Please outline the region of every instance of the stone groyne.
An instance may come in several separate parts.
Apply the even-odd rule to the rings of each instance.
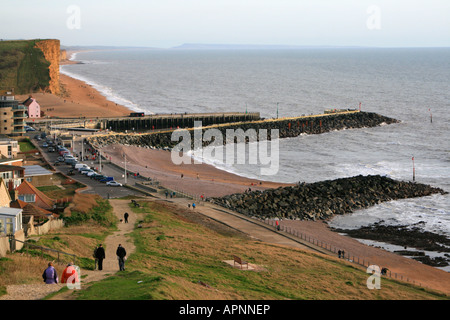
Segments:
[[[359,176],[324,181],[313,183],[303,183],[290,187],[283,187],[261,191],[251,191],[240,194],[234,194],[218,198],[209,198],[211,202],[226,208],[249,216],[261,218],[274,218],[308,220],[324,220],[336,215],[340,215],[353,212],[356,210],[366,208],[382,202],[393,200],[427,196],[437,193],[445,194],[446,192],[441,189],[422,184],[409,182],[397,181],[390,178],[377,175],[373,176]]]
[[[350,129],[369,127],[374,127],[384,124],[398,123],[398,120],[387,117],[374,113],[368,112],[350,111],[340,113],[305,116],[289,118],[254,121],[220,124],[206,127],[202,127],[203,134],[207,130],[213,128],[219,130],[225,138],[228,129],[235,130],[236,136],[235,140],[242,141],[248,140],[248,134],[252,129],[258,138],[261,129],[267,130],[267,138],[271,140],[270,131],[278,128],[279,138],[295,137],[304,134],[318,134],[337,130]],[[180,142],[177,140],[172,142],[172,136],[173,130],[167,130],[168,131],[151,132],[140,134],[119,134],[99,135],[89,138],[90,144],[100,147],[112,144],[135,145],[157,148],[161,149],[166,148],[172,148]],[[192,146],[195,142],[194,128],[187,128],[191,135]],[[209,144],[209,142],[202,141],[203,146]],[[227,140],[223,139],[223,144]]]

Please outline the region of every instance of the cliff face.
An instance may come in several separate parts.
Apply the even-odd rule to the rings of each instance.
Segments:
[[[60,50],[60,61],[64,61],[67,60],[67,51],[65,50]]]
[[[48,90],[53,94],[59,94],[60,90],[59,70],[60,54],[61,56],[60,49],[60,40],[50,39],[52,40],[46,40],[36,41],[36,47],[40,49],[43,53],[46,60],[50,63],[49,70],[50,79],[49,86]]]

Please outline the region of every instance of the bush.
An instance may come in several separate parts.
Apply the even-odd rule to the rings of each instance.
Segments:
[[[101,225],[107,227],[111,227],[116,225],[117,219],[113,213],[113,209],[108,200],[101,199],[97,199],[97,205],[95,206],[86,213],[81,212],[74,210],[72,211],[70,216],[64,217],[63,218],[67,226],[76,225],[90,221],[96,221]]]

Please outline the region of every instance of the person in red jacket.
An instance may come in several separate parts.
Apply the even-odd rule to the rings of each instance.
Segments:
[[[70,283],[74,284],[79,282],[79,276],[72,262],[71,261],[65,269],[64,269],[61,280],[61,283]]]

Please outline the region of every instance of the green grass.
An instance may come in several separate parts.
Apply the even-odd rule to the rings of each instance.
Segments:
[[[97,206],[93,207],[88,213],[84,213],[75,211],[72,211],[70,216],[66,217],[64,216],[63,218],[67,226],[80,224],[88,222],[90,220],[94,221],[98,223],[102,226],[109,227],[115,227],[118,221],[116,217],[113,212],[113,208],[107,199],[97,199]]]
[[[15,94],[23,94],[40,90],[48,87],[50,79],[49,70],[48,68],[50,64],[45,58],[43,53],[39,48],[35,48],[35,44],[40,40],[19,40],[15,41],[0,41],[0,88],[15,88]]]
[[[250,300],[273,299],[277,300],[292,299],[296,300],[361,299],[440,299],[444,297],[424,289],[382,278],[382,290],[369,290],[366,286],[367,275],[365,271],[331,258],[287,247],[282,247],[248,239],[238,235],[225,235],[216,228],[222,228],[210,223],[203,225],[191,222],[188,215],[153,202],[140,201],[141,208],[129,208],[135,212],[143,214],[138,222],[141,227],[134,230],[132,234],[136,250],[126,261],[126,270],[76,293],[76,298],[85,300],[146,299],[200,299],[239,299]],[[242,271],[226,264],[222,260],[230,260],[233,254],[239,255],[244,259],[259,266],[257,271]]]
[[[75,291],[74,295],[77,299],[100,300],[147,300],[162,299],[165,297],[159,293],[158,289],[164,278],[139,271],[123,271],[112,276],[100,282],[95,283],[83,291]]]
[[[19,147],[21,152],[27,152],[33,150],[37,149],[36,148],[29,140],[19,141]]]

